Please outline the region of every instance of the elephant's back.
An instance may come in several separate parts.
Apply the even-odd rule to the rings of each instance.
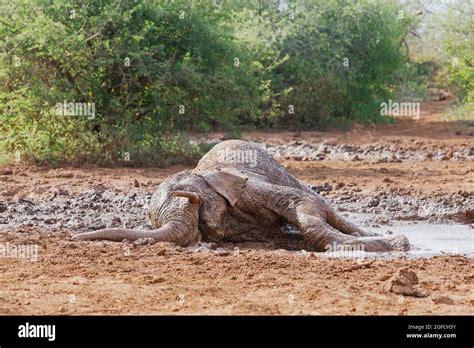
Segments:
[[[205,155],[201,159],[195,169],[197,171],[202,171],[217,170],[225,168],[231,168],[236,169],[245,176],[263,180],[273,184],[293,187],[305,190],[309,190],[306,185],[302,184],[299,180],[290,174],[277,162],[257,143],[240,140],[228,140],[217,144]]]

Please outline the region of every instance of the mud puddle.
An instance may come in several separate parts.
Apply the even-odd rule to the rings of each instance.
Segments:
[[[407,236],[413,246],[413,250],[409,254],[416,257],[426,257],[443,254],[452,254],[474,257],[474,230],[467,225],[455,224],[432,224],[421,222],[416,224],[409,224],[403,223],[399,225],[392,226],[391,230],[395,234],[403,234]]]
[[[454,223],[431,223],[424,221],[392,221],[391,226],[363,227],[367,230],[382,235],[392,235],[404,234],[409,240],[412,248],[409,252],[399,253],[390,253],[389,257],[406,257],[410,258],[425,257],[429,257],[437,255],[463,255],[469,257],[474,257],[474,229],[471,225]],[[349,218],[358,225],[367,225],[368,221],[373,220],[374,216],[367,214],[351,214]],[[386,256],[389,254],[382,254],[381,256]]]

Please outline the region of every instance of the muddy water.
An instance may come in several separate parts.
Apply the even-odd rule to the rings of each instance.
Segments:
[[[474,230],[467,225],[455,224],[432,224],[421,222],[417,224],[404,224],[392,226],[391,230],[396,234],[405,234],[409,239],[413,247],[411,254],[414,256],[428,256],[447,253],[450,254],[460,254],[472,257],[474,256]]]
[[[409,240],[412,248],[409,252],[403,253],[395,253],[390,256],[423,257],[427,257],[446,254],[463,255],[470,257],[474,257],[474,229],[472,225],[455,223],[431,223],[424,221],[392,221],[391,226],[363,227],[367,230],[381,235],[394,234],[404,234]],[[375,217],[369,214],[351,214],[350,219],[360,225],[371,225],[367,222],[371,220]]]

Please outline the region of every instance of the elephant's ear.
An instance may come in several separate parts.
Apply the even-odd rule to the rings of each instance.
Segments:
[[[237,175],[224,171],[216,170],[218,171],[214,171],[200,175],[204,179],[208,185],[221,195],[232,205],[233,207],[240,197],[245,186],[247,178],[243,176]]]

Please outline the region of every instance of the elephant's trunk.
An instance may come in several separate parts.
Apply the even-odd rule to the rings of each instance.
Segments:
[[[198,232],[199,206],[200,198],[197,193],[189,191],[172,191],[165,196],[173,199],[165,204],[161,201],[152,199],[150,206],[150,218],[154,229],[150,230],[140,229],[113,228],[103,229],[74,236],[74,240],[92,240],[99,239],[116,241],[120,241],[126,239],[133,241],[142,238],[152,238],[158,241],[171,242],[181,246],[185,246],[197,242],[198,238]],[[186,200],[178,198],[183,196]]]
[[[186,246],[196,242],[198,238],[198,221],[197,210],[195,216],[177,219],[172,219],[167,221],[160,227],[152,230],[138,229],[114,228],[103,229],[86,233],[78,234],[72,238],[76,240],[94,240],[99,239],[103,240],[120,241],[127,239],[133,241],[142,238],[152,238],[158,241],[167,242],[171,242],[181,246]]]

